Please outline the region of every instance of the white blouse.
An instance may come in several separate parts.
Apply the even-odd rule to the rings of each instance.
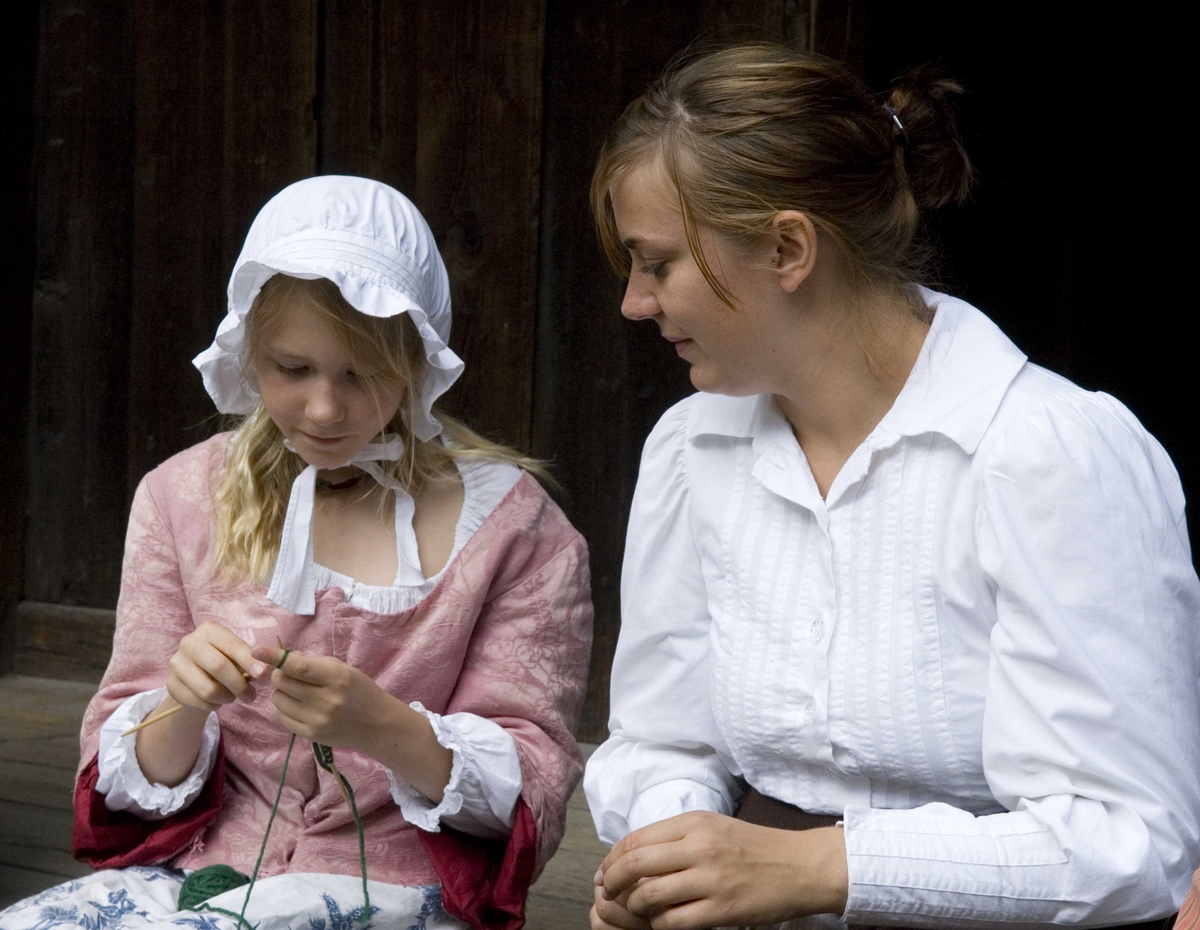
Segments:
[[[523,784],[515,742],[509,733],[491,720],[471,713],[435,714],[414,701],[410,706],[428,718],[440,744],[452,751],[452,770],[441,802],[436,805],[388,769],[392,797],[407,821],[426,831],[437,832],[442,823],[476,836],[501,839],[511,831],[516,803]],[[97,787],[109,810],[131,812],[146,819],[163,819],[183,809],[199,796],[215,762],[220,729],[215,711],[207,718],[196,763],[186,779],[174,788],[148,782],[136,758],[134,733],[121,739],[120,734],[146,718],[167,694],[164,688],[133,695],[118,707],[101,728]],[[468,466],[458,463],[465,493],[450,558],[439,572],[419,585],[370,586],[316,564],[316,588],[341,587],[349,604],[380,614],[394,614],[409,610],[435,589],[451,562],[520,478],[520,469],[504,463],[482,462]]]
[[[589,760],[584,783],[600,837],[611,844],[633,829],[695,808],[732,814],[746,784],[812,812],[843,816],[850,882],[845,920],[936,926],[997,923],[1113,923],[1162,916],[1179,906],[1200,857],[1199,582],[1192,566],[1179,479],[1165,452],[1123,405],[1032,365],[985,315],[959,300],[926,291],[936,314],[916,365],[893,407],[841,469],[823,501],[800,446],[771,396],[692,395],[665,414],[646,443],[632,510],[622,580],[622,627],[612,674],[611,736]],[[832,916],[795,925],[837,925]]]

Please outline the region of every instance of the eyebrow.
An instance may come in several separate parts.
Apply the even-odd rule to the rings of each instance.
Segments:
[[[645,240],[639,237],[629,237],[622,240],[622,245],[627,249],[632,251],[642,244]]]
[[[311,361],[307,356],[293,353],[281,347],[273,345],[268,342],[263,342],[262,347],[267,353],[289,361],[303,362],[307,363]]]

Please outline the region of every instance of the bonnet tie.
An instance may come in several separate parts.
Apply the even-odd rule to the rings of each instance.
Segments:
[[[276,563],[267,596],[269,600],[295,614],[314,615],[316,590],[313,551],[313,521],[317,467],[310,464],[301,472],[292,485]],[[356,464],[386,490],[394,491],[398,563],[396,584],[408,586],[420,585],[426,580],[421,570],[418,547],[413,527],[415,502],[402,484],[384,471],[378,462],[399,460],[404,452],[404,441],[399,435],[390,434],[383,437],[384,441],[368,443],[342,466]],[[285,447],[296,452],[290,442],[285,440]]]

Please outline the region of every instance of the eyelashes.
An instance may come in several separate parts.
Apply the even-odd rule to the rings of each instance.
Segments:
[[[305,366],[293,367],[286,366],[278,362],[273,362],[276,371],[291,379],[299,379],[307,375],[309,369]]]
[[[289,380],[303,380],[311,373],[309,366],[288,366],[273,360],[274,369]],[[364,378],[360,373],[353,371],[346,371],[343,376],[348,384],[358,387],[363,386],[364,382],[371,379]]]

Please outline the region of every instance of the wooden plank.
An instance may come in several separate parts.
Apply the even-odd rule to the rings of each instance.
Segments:
[[[809,40],[809,49],[842,60],[860,75],[864,73],[867,31],[867,3],[863,0],[814,0],[815,13],[811,20],[812,30]]]
[[[667,62],[702,31],[696,10],[690,5],[644,7],[564,2],[547,6],[545,136],[540,257],[540,290],[533,426],[535,454],[550,459],[568,491],[563,507],[589,542],[596,621],[588,694],[579,729],[581,739],[604,739],[607,716],[609,673],[619,625],[619,579],[626,523],[642,444],[653,423],[669,404],[690,391],[685,365],[672,355],[652,324],[636,326],[623,320],[619,312],[623,283],[612,274],[600,254],[591,220],[587,194],[592,170],[605,135],[625,105],[644,90]]]
[[[228,276],[253,217],[267,200],[286,185],[316,173],[317,125],[313,114],[316,95],[317,0],[276,3],[269,0],[225,0],[225,45],[222,269]]]
[[[36,850],[57,850],[69,852],[73,816],[71,812],[0,800],[0,844],[8,846],[19,846],[28,850],[30,856],[36,855]]]
[[[70,811],[72,807],[74,776],[72,771],[42,764],[0,760],[0,800]]]
[[[125,429],[128,328],[132,112],[129,5],[92,0],[47,0],[42,4],[38,82],[37,258],[32,330],[29,519],[24,595],[37,600],[105,606],[115,605],[125,524]]]
[[[22,674],[98,683],[109,663],[115,626],[115,611],[111,610],[24,601],[18,605],[15,669]]]
[[[537,292],[539,166],[541,157],[542,37],[543,0],[467,0],[453,4],[422,0],[419,30],[419,96],[416,202],[434,230],[450,276],[454,305],[453,346],[466,363],[465,373],[447,399],[446,408],[493,437],[528,448]]]
[[[418,6],[406,0],[327,0],[324,6],[323,43],[320,61],[319,172],[325,174],[347,174],[374,178],[413,196],[416,179]]]
[[[133,92],[137,115],[134,160],[128,432],[126,490],[128,499],[144,473],[176,452],[208,436],[217,424],[214,408],[189,360],[209,344],[224,312],[224,290],[229,268],[224,264],[222,207],[225,57],[224,6],[207,0],[146,0],[133,5],[136,68]]]
[[[30,710],[51,713],[64,722],[77,724],[81,720],[87,705],[96,691],[95,685],[66,681],[59,681],[13,674],[0,678],[0,712],[9,711],[15,712]]]
[[[69,850],[61,849],[23,843],[13,843],[0,839],[0,867],[24,867],[58,876],[57,882],[65,878],[89,874],[91,870],[89,866],[74,859]]]
[[[597,839],[581,785],[574,790],[569,802],[565,834],[559,849],[547,864],[542,874],[531,888],[527,906],[527,930],[556,930],[561,927],[586,927],[593,895],[592,882],[595,871],[609,849]],[[587,756],[593,747],[588,747]]]
[[[79,760],[79,729],[88,701],[95,691],[95,686],[71,681],[59,681],[15,675],[0,678],[0,761],[22,763],[64,770],[60,774],[48,776],[51,784],[61,784],[60,778],[72,779]]]
[[[34,149],[34,97],[38,41],[38,4],[24,2],[6,10],[5,27],[0,33],[0,84],[6,91],[0,98],[0,124],[5,128],[0,137],[0,252],[5,258],[0,265],[0,316],[5,320],[5,337],[0,343],[0,419],[5,425],[5,441],[0,446],[0,473],[5,475],[4,489],[0,492],[0,676],[11,668],[15,625],[15,606],[23,591],[28,467],[27,427],[28,419],[32,302],[34,267],[33,155]]]
[[[74,726],[73,732],[46,737],[29,738],[9,737],[0,738],[0,758],[17,761],[44,764],[69,770],[73,773],[78,766],[80,753],[79,736],[79,726]]]
[[[585,928],[589,926],[590,902],[570,901],[541,894],[532,889],[527,900],[525,930],[562,930],[562,928]]]

